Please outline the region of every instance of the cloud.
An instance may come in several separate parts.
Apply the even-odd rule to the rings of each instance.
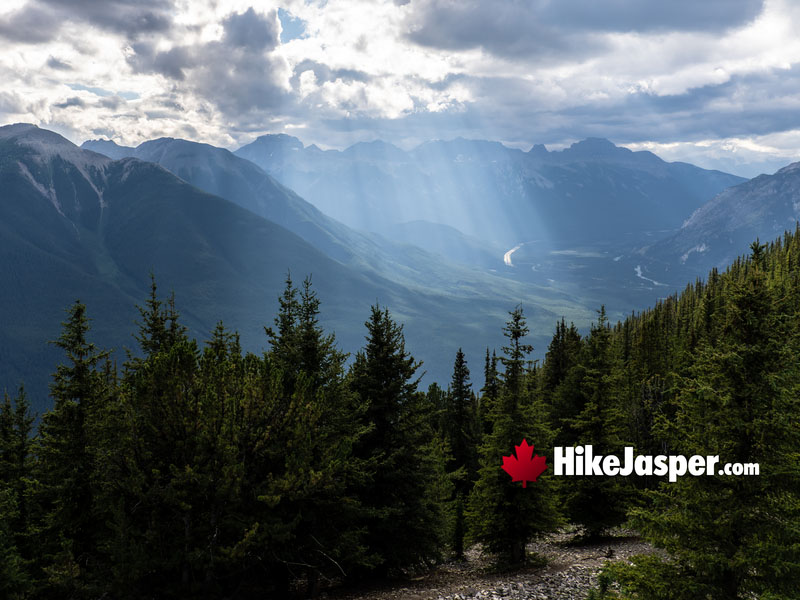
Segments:
[[[635,32],[642,33],[680,31],[720,33],[729,29],[742,26],[752,21],[761,13],[764,4],[763,0],[676,0],[668,2],[644,2],[640,0],[605,0],[601,2],[590,0],[561,0],[557,2],[544,2],[540,10],[540,18],[555,25],[574,30],[612,32]]]
[[[292,85],[296,86],[299,85],[299,79],[301,74],[309,71],[313,72],[315,80],[319,84],[339,80],[350,82],[351,81],[368,82],[373,78],[370,74],[358,69],[351,69],[341,68],[335,69],[322,63],[308,59],[304,59],[293,67]]]
[[[55,38],[62,23],[60,16],[47,9],[34,4],[29,4],[15,11],[0,16],[0,38],[24,44],[36,44],[49,41]]]
[[[264,15],[257,13],[251,6],[245,12],[240,14],[234,13],[223,20],[222,24],[224,32],[223,44],[227,46],[255,51],[273,50],[279,42],[280,28],[276,10]]]
[[[50,124],[75,132],[109,131],[128,145],[161,135],[190,136],[225,146],[261,132],[284,130],[323,147],[341,146],[365,139],[383,138],[406,146],[433,138],[467,137],[498,140],[523,148],[539,142],[557,147],[591,135],[631,144],[659,144],[675,157],[713,151],[719,166],[731,157],[777,157],[766,141],[755,151],[748,143],[794,129],[797,123],[800,52],[800,7],[789,0],[709,0],[705,2],[638,0],[342,0],[336,2],[215,0],[13,0],[0,9],[0,79],[6,84],[0,98],[0,117]],[[791,136],[780,148],[780,156],[788,156],[800,136]]]
[[[202,99],[212,102],[224,113],[231,116],[254,110],[268,110],[289,103],[289,68],[285,60],[273,52],[279,44],[280,26],[276,10],[261,14],[251,7],[241,13],[232,13],[221,20],[222,35],[219,40],[203,41],[192,44],[174,46],[168,50],[157,51],[154,42],[144,41],[132,44],[128,62],[136,73],[157,73],[186,87]]]
[[[0,91],[0,114],[21,114],[25,112],[25,105],[23,99],[16,93],[12,91]]]
[[[606,46],[601,34],[617,32],[634,32],[639,33],[689,31],[717,33],[752,22],[760,13],[764,4],[759,0],[674,0],[670,2],[645,2],[641,0],[558,0],[501,0],[493,2],[482,0],[414,0],[406,21],[408,39],[423,46],[453,50],[481,49],[502,56],[544,57],[561,61],[570,58],[595,54]]]
[[[116,111],[122,106],[126,104],[126,100],[118,95],[111,96],[103,97],[98,101],[98,106],[112,110]]]
[[[528,56],[549,57],[564,60],[569,56],[595,51],[598,40],[580,39],[571,32],[561,30],[537,15],[530,7],[538,4],[519,0],[514,0],[492,3],[475,0],[418,0],[412,4],[413,9],[407,21],[407,38],[420,45],[451,50],[463,50],[481,48],[491,53],[506,56]]]
[[[47,66],[52,69],[62,71],[70,71],[74,69],[69,63],[62,61],[55,57],[51,55],[48,59],[46,63]]]
[[[64,101],[53,105],[57,108],[64,109],[74,107],[84,108],[86,105],[85,101],[78,97],[70,97]]]
[[[129,39],[136,39],[142,34],[165,32],[171,27],[172,2],[168,0],[31,0],[9,15],[4,15],[0,21],[0,37],[22,43],[33,44],[54,40],[65,23],[88,23],[100,29],[122,34]]]
[[[99,28],[123,34],[130,39],[136,39],[140,34],[166,31],[171,26],[172,3],[168,0],[109,0],[95,1],[75,0],[38,0],[39,5],[52,11],[67,20],[86,22]]]

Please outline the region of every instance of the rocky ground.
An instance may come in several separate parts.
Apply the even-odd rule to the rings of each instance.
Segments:
[[[512,572],[502,573],[492,572],[490,558],[482,554],[477,547],[467,552],[467,561],[446,563],[421,577],[392,584],[382,583],[347,591],[329,592],[326,596],[331,599],[344,600],[534,600],[542,599],[582,600],[596,584],[598,572],[606,561],[624,560],[634,555],[654,552],[653,548],[630,532],[621,531],[598,542],[581,543],[574,533],[561,532],[529,545],[529,552],[536,553],[548,561],[544,566],[532,566]]]

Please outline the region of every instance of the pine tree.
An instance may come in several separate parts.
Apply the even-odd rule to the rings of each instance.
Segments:
[[[35,473],[40,484],[37,501],[43,511],[40,539],[44,549],[42,567],[47,573],[47,587],[68,594],[89,585],[89,571],[97,554],[98,539],[104,522],[95,499],[96,452],[93,443],[93,428],[104,397],[104,381],[97,367],[108,355],[88,341],[89,323],[85,305],[76,301],[68,310],[60,337],[53,343],[64,351],[67,362],[58,366],[50,388],[54,403],[53,409],[42,417],[37,450],[38,460]]]
[[[346,385],[344,367],[346,355],[338,349],[334,335],[325,333],[319,323],[320,301],[311,286],[311,278],[306,278],[298,294],[289,278],[280,303],[281,307],[276,321],[277,331],[268,330],[273,347],[267,359],[282,380],[289,404],[282,430],[288,434],[277,433],[283,447],[294,449],[293,464],[285,472],[281,484],[284,497],[276,507],[286,522],[294,523],[291,533],[291,542],[275,550],[285,564],[304,565],[310,593],[314,593],[320,576],[342,576],[352,567],[357,568],[370,561],[364,554],[359,522],[364,512],[356,496],[356,490],[367,479],[367,469],[363,462],[353,455],[355,444],[364,432],[360,419],[362,406]]]
[[[491,415],[500,393],[500,380],[497,367],[498,360],[494,350],[490,356],[488,347],[486,351],[484,370],[484,385],[481,390],[481,396],[479,404],[479,412],[482,435],[491,433]]]
[[[450,388],[445,397],[446,404],[443,419],[445,439],[449,446],[451,458],[447,467],[455,484],[453,503],[454,521],[454,528],[452,536],[452,549],[456,558],[463,559],[464,553],[465,519],[464,513],[468,496],[477,475],[478,463],[476,438],[478,414],[473,413],[471,384],[469,371],[463,351],[460,347],[456,355]]]
[[[621,575],[631,589],[680,579],[687,597],[705,597],[729,600],[746,597],[794,597],[800,573],[800,552],[796,543],[800,528],[800,510],[797,499],[800,488],[800,467],[795,459],[800,440],[800,430],[791,415],[797,414],[800,373],[796,360],[798,350],[797,317],[776,309],[776,303],[768,285],[763,247],[755,243],[750,261],[729,275],[730,281],[724,304],[716,306],[715,315],[724,319],[720,328],[712,322],[713,343],[705,342],[699,346],[688,376],[679,381],[675,422],[665,426],[677,454],[720,456],[720,462],[759,463],[760,475],[751,477],[717,475],[679,478],[676,483],[665,483],[652,495],[653,507],[637,511],[637,525],[646,536],[671,554],[671,562],[642,563],[638,571]]]
[[[604,307],[600,307],[598,323],[592,327],[578,369],[580,413],[570,423],[571,434],[575,436],[574,443],[592,446],[594,455],[621,455],[626,444],[623,439],[625,423],[618,398],[619,365],[612,347],[612,335]],[[566,510],[570,520],[584,526],[587,537],[594,537],[611,527],[621,524],[625,519],[632,490],[627,480],[621,477],[583,476],[573,478],[566,490]]]
[[[557,429],[555,444],[561,446],[574,444],[575,437],[571,427],[572,422],[579,412],[581,407],[578,395],[577,374],[575,370],[582,351],[582,339],[573,323],[568,328],[563,318],[556,326],[556,330],[547,351],[541,377],[541,389],[545,405],[549,408],[550,417]]]
[[[552,442],[552,434],[547,423],[533,420],[535,402],[528,397],[525,376],[525,358],[533,349],[522,340],[529,331],[521,308],[517,306],[503,331],[509,342],[501,359],[505,368],[500,395],[490,415],[491,429],[481,448],[481,466],[478,479],[469,501],[468,518],[470,531],[469,540],[483,543],[486,548],[497,555],[499,560],[517,565],[527,561],[526,545],[536,535],[553,530],[559,523],[552,486],[545,474],[536,483],[525,488],[511,482],[508,475],[501,468],[503,455],[511,454],[524,438],[535,447],[538,454],[544,455]]]
[[[192,586],[197,577],[204,579],[208,555],[198,551],[209,543],[205,509],[211,507],[207,467],[206,425],[215,426],[215,411],[208,406],[200,384],[199,365],[200,351],[195,341],[189,339],[179,320],[173,297],[166,303],[158,299],[154,282],[146,306],[138,308],[142,317],[137,336],[144,357],[130,358],[126,364],[121,384],[118,416],[120,432],[115,440],[116,450],[108,468],[113,469],[115,484],[112,526],[115,534],[105,546],[113,569],[114,592],[120,595],[152,593],[155,589],[166,597],[198,591]]]
[[[437,466],[428,449],[432,439],[430,406],[425,403],[425,395],[416,391],[418,380],[415,375],[420,365],[406,352],[402,328],[393,321],[388,311],[373,305],[367,325],[367,346],[356,357],[350,376],[351,387],[365,405],[364,422],[371,429],[356,443],[355,454],[359,459],[367,461],[373,468],[371,480],[360,490],[359,499],[371,513],[364,523],[366,530],[366,543],[380,571],[386,573],[394,569],[418,565],[436,559],[441,544],[442,528],[440,500],[437,496]]]
[[[13,401],[6,393],[0,411],[0,595],[9,599],[23,598],[30,591],[31,581],[29,570],[29,557],[34,553],[29,540],[30,516],[29,506],[30,448],[33,419],[30,415],[24,390],[21,386],[17,397]]]

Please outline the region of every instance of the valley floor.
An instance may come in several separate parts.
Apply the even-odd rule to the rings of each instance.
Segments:
[[[596,585],[598,573],[606,561],[628,560],[635,555],[655,552],[653,547],[628,531],[619,531],[614,535],[595,542],[581,543],[574,533],[562,532],[528,545],[528,551],[546,557],[547,565],[543,567],[535,566],[507,573],[489,573],[490,560],[475,547],[467,551],[467,561],[462,563],[449,562],[418,578],[390,584],[375,585],[361,589],[329,593],[327,597],[339,600],[538,600],[581,600]]]

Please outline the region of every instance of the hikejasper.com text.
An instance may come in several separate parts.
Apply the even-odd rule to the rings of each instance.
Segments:
[[[668,476],[668,482],[676,482],[677,478],[688,474],[694,476],[732,475],[736,476],[759,475],[759,463],[727,463],[721,466],[719,455],[695,455],[688,458],[682,455],[634,455],[634,447],[625,447],[623,459],[615,455],[594,455],[592,444],[573,447],[554,447],[553,474],[559,476]]]

